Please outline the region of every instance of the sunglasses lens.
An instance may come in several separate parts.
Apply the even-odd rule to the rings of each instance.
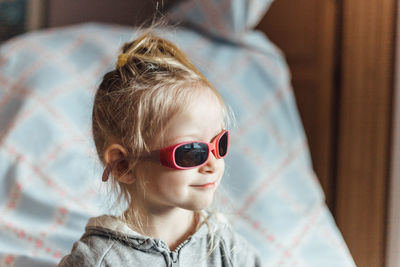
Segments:
[[[209,154],[209,150],[207,145],[202,143],[198,143],[194,142],[194,143],[185,144],[179,147],[175,150],[175,160],[177,165],[181,167],[192,167],[200,165],[204,163],[207,159]]]
[[[223,134],[219,140],[218,145],[219,156],[222,157],[224,157],[226,155],[228,146],[228,133],[226,132],[227,133]]]

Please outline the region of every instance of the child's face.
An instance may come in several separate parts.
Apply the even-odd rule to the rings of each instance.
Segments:
[[[143,179],[145,186],[145,194],[142,199],[149,212],[159,212],[162,210],[176,207],[191,210],[200,210],[205,208],[210,205],[213,199],[214,193],[220,182],[224,172],[224,159],[216,159],[214,155],[210,153],[209,158],[206,164],[196,168],[185,170],[178,170],[169,168],[162,165],[158,162],[150,161],[145,161],[137,166],[137,171],[138,179]],[[168,123],[164,132],[164,144],[156,144],[158,150],[162,146],[167,146],[188,141],[198,141],[209,142],[223,130],[223,122],[221,110],[221,105],[214,94],[209,90],[204,90],[189,98],[192,102],[186,110],[174,116]]]

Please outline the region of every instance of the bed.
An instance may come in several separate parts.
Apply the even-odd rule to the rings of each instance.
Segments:
[[[233,0],[229,1],[180,1],[169,9],[165,19],[176,26],[173,30],[159,29],[160,35],[176,43],[193,61],[219,91],[235,113],[237,126],[231,130],[232,142],[230,155],[226,161],[227,168],[223,184],[217,199],[237,230],[246,237],[260,251],[266,266],[355,266],[347,247],[325,203],[323,192],[312,168],[307,142],[298,113],[290,81],[290,75],[283,55],[264,34],[253,29],[270,6],[270,0],[246,1]],[[89,217],[109,212],[112,206],[106,195],[107,188],[101,181],[102,167],[97,158],[91,136],[91,109],[94,92],[103,74],[114,67],[120,46],[138,34],[137,27],[105,23],[85,23],[64,27],[47,29],[18,36],[1,45],[0,52],[0,266],[55,266],[62,256],[69,252],[73,244],[80,236]],[[227,10],[222,15],[218,10]]]

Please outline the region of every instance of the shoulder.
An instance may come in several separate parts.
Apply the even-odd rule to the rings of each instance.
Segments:
[[[262,266],[261,259],[259,253],[255,247],[246,240],[243,236],[236,232],[234,230],[228,223],[222,222],[215,232],[215,237],[218,241],[218,245],[220,249],[223,254],[230,259],[232,266]]]
[[[66,255],[61,261],[58,266],[64,267],[75,266],[83,266],[87,267],[92,266],[101,266],[103,259],[113,246],[116,241],[105,236],[85,233],[80,240],[74,243],[70,254]]]

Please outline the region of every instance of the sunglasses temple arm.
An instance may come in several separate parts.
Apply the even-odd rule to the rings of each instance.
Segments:
[[[112,170],[116,165],[125,160],[126,160],[126,158],[122,158],[120,159],[115,161],[110,164],[107,164],[107,165],[104,171],[103,172],[102,177],[102,181],[105,182],[109,179],[109,176]]]
[[[129,158],[125,157],[110,163],[112,164],[107,164],[107,165],[103,172],[102,177],[102,181],[105,182],[109,179],[109,176],[113,168],[118,164],[123,161],[128,159]],[[142,159],[150,158],[153,159],[159,160],[160,156],[160,151],[158,150],[154,151],[153,151],[146,155],[139,157]]]

